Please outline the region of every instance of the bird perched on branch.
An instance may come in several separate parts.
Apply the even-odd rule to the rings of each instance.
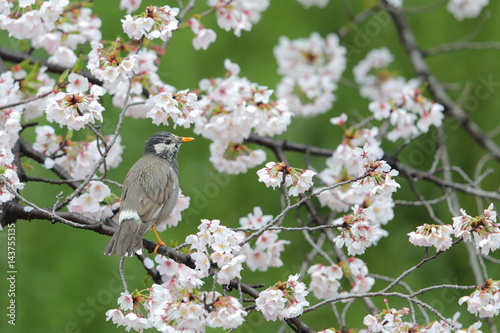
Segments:
[[[160,238],[155,227],[165,221],[172,211],[177,200],[179,191],[178,178],[178,168],[177,155],[179,148],[182,143],[195,140],[189,137],[180,137],[170,133],[162,131],[154,134],[146,142],[144,155],[133,165],[126,176],[123,187],[119,216],[118,226],[112,238],[104,251],[105,255],[133,256],[137,252],[141,252],[143,247],[142,238],[150,228],[155,233],[158,243],[155,249],[155,253],[160,245],[165,245]]]

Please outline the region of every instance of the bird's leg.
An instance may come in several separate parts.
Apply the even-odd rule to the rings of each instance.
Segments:
[[[159,236],[157,231],[155,227],[153,225],[152,228],[151,228],[155,235],[158,241],[156,246],[153,252],[153,254],[156,254],[159,247],[163,245],[166,245],[161,239]]]

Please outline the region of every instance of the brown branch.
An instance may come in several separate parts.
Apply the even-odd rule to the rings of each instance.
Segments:
[[[389,12],[396,26],[402,44],[408,54],[416,74],[421,78],[428,83],[429,90],[435,97],[438,102],[443,105],[452,116],[474,139],[478,144],[486,149],[492,156],[495,160],[500,160],[500,149],[483,131],[475,122],[473,122],[463,109],[453,101],[446,91],[444,87],[431,73],[425,61],[423,52],[419,47],[415,37],[409,27],[406,21],[400,11],[396,10],[389,6],[385,6]]]
[[[22,138],[20,137],[18,141],[20,147],[20,151],[22,155],[30,158],[43,165],[48,156],[36,150],[30,145]],[[79,182],[71,180],[74,179],[69,173],[57,164],[55,164],[50,170],[55,174],[73,189],[78,188]],[[22,182],[30,179],[21,179]]]
[[[438,177],[433,173],[413,168],[399,161],[392,155],[387,154],[382,158],[385,160],[394,168],[409,179],[421,179],[429,181],[441,187],[460,191],[464,193],[490,199],[500,200],[500,193],[491,191],[486,191],[479,188],[442,179]],[[277,149],[307,153],[318,156],[331,156],[335,151],[331,149],[315,147],[304,144],[295,143],[282,140],[259,136],[252,134],[247,140],[247,142],[256,143],[266,147],[274,151]]]
[[[21,205],[13,201],[2,204],[0,212],[0,225],[4,226],[13,223],[20,219],[25,220],[32,220],[36,219],[53,221],[51,214],[54,214],[60,217],[85,226],[85,229],[91,230],[99,234],[110,236],[114,234],[114,228],[100,221],[97,221],[77,213],[65,212],[54,212],[47,210],[26,209],[27,206]],[[162,246],[158,249],[157,253],[168,257],[179,263],[183,264],[194,269],[195,265],[191,258],[188,254],[178,251],[166,246]],[[234,289],[239,290],[252,297],[257,298],[260,292],[258,291],[249,284],[232,279],[229,286]],[[291,328],[298,332],[304,332],[311,333],[315,332],[298,318],[292,318],[287,320]],[[151,253],[153,252],[157,243],[143,238],[143,246]],[[156,282],[159,276],[153,276]]]
[[[72,68],[66,67],[48,63],[45,59],[35,58],[28,54],[18,52],[8,49],[4,47],[0,47],[0,58],[7,61],[18,63],[28,60],[32,64],[38,63],[46,67],[51,72],[60,74],[67,70]],[[79,74],[87,78],[90,83],[96,84],[102,86],[103,82],[99,80],[94,76],[90,73],[86,71],[81,71]]]

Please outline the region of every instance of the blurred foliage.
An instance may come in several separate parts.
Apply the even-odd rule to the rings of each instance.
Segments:
[[[116,307],[121,287],[117,273],[118,257],[106,257],[101,253],[110,238],[94,233],[44,221],[17,221],[17,270],[16,293],[17,319],[15,327],[6,327],[5,316],[0,321],[0,332],[123,332],[105,319],[105,310]],[[365,1],[333,1],[324,9],[312,8],[306,10],[294,0],[274,0],[252,32],[242,32],[241,38],[217,28],[213,14],[203,19],[203,25],[217,30],[217,41],[207,51],[195,51],[191,45],[192,31],[185,30],[175,33],[161,61],[160,74],[164,81],[180,89],[196,89],[201,78],[222,76],[224,72],[223,62],[227,57],[241,66],[241,75],[252,81],[274,88],[279,81],[273,51],[279,37],[285,35],[292,39],[308,37],[315,30],[323,36],[350,25],[345,3],[356,13],[364,9]],[[218,173],[209,162],[208,140],[197,136],[195,141],[183,146],[179,155],[181,188],[191,199],[191,206],[180,225],[164,233],[163,239],[182,243],[186,235],[195,232],[200,218],[219,219],[227,226],[237,227],[239,218],[251,212],[254,206],[261,206],[265,214],[276,214],[280,212],[279,193],[259,184],[254,169],[244,175],[231,176]],[[340,128],[330,125],[328,119],[345,111],[353,121],[368,115],[367,102],[350,83],[353,79],[352,68],[372,49],[386,45],[396,57],[392,67],[408,79],[415,76],[392,23],[386,14],[387,22],[373,24],[374,17],[354,27],[341,43],[349,48],[348,67],[344,74],[345,82],[336,90],[337,99],[331,112],[309,119],[295,119],[289,130],[278,138],[334,149],[342,136]],[[499,50],[462,50],[429,57],[428,63],[436,77],[450,87],[453,98],[457,98],[468,89],[470,95],[464,106],[473,120],[487,131],[498,126],[500,117],[497,109],[500,104],[500,67],[498,63]],[[429,8],[419,13],[405,15],[422,48],[430,48],[456,41],[477,31],[477,40],[500,40],[500,2],[492,1],[479,18],[458,22],[447,12],[443,1],[407,1],[407,7]],[[432,223],[424,207],[400,206],[395,209],[396,218],[385,227],[391,235],[359,257],[367,262],[370,272],[394,277],[422,259],[425,249],[410,246],[406,234],[422,223]],[[461,244],[410,275],[404,280],[415,290],[432,284],[447,283],[474,284],[465,249]],[[173,130],[177,135],[195,136],[191,129],[157,127],[149,121],[126,118],[121,132],[125,149],[122,166],[109,172],[109,177],[121,183],[130,166],[142,155],[144,143],[148,136],[158,130]],[[460,166],[466,174],[473,175],[478,162],[484,153],[454,120],[447,118],[444,125],[452,164]],[[298,271],[303,257],[310,249],[299,233],[283,233],[281,237],[292,241],[283,256],[284,268],[272,269],[265,273],[244,271],[245,282],[272,284]],[[429,133],[414,141],[402,151],[401,158],[417,168],[428,169],[435,153],[435,128]],[[112,40],[118,36],[124,37],[119,19],[126,13],[118,10],[118,1],[95,1],[93,10],[103,21],[103,38]],[[474,320],[457,301],[462,294],[456,291],[439,290],[421,297],[450,318],[459,309],[463,323],[470,323]],[[32,182],[22,194],[41,206],[52,206],[62,187]],[[124,264],[130,289],[149,287],[150,283],[140,262],[131,258]],[[321,311],[305,314],[302,319],[316,330],[337,325],[327,307]],[[251,313],[246,324],[236,332],[276,331],[281,323],[265,323],[261,315]],[[349,312],[348,327],[363,328],[362,319],[366,312],[361,301],[356,303]],[[111,106],[108,99],[106,109],[106,134],[110,133],[116,123],[119,110]],[[474,198],[460,194],[462,207],[475,216],[486,204],[479,206]],[[441,196],[441,189],[427,182],[416,186],[425,197],[431,199]],[[489,77],[495,84],[488,98],[478,99],[474,93]],[[405,181],[399,177],[402,187],[394,199],[415,200]],[[488,163],[484,166],[496,168],[495,174],[490,176],[488,189],[495,190],[500,182],[498,164]],[[435,207],[439,218],[451,222],[452,215],[443,201]],[[0,308],[5,309],[6,280],[4,276],[0,281]],[[305,167],[305,157],[291,152],[289,156],[294,166]],[[49,172],[32,162],[33,170],[28,171],[35,176],[48,176]],[[2,34],[2,46],[18,49],[20,43],[13,42]],[[324,167],[324,158],[311,158],[310,162],[317,171]],[[394,299],[389,302],[390,307],[407,306],[404,302]],[[284,224],[294,226],[294,213],[287,215]],[[494,279],[500,279],[500,268],[494,267],[490,271]],[[383,148],[390,153],[397,145],[385,142]],[[34,140],[34,129],[28,129],[25,135],[28,140]],[[202,0],[192,13],[207,9]],[[166,1],[149,1],[144,4],[163,5]],[[6,257],[0,256],[0,267],[6,267]],[[383,307],[383,299],[374,299],[376,306]],[[0,240],[3,244],[7,234],[1,232]],[[268,151],[268,161],[277,159]],[[168,5],[175,6],[176,1],[168,1]],[[378,281],[374,290],[384,284]],[[119,196],[120,188],[112,188]],[[312,293],[309,301],[316,303]]]

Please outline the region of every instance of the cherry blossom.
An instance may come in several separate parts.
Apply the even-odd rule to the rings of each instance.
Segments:
[[[151,118],[156,125],[168,125],[168,120],[172,119],[175,128],[178,125],[187,128],[196,121],[196,119],[202,112],[199,108],[197,102],[197,94],[184,90],[173,93],[167,92],[163,92],[150,97],[146,103],[146,105],[150,108],[146,115],[147,118]]]
[[[459,299],[459,304],[467,303],[468,308],[467,309],[469,312],[476,315],[480,318],[492,317],[497,316],[500,312],[500,282],[496,280],[492,280],[490,277],[482,286],[478,286],[474,292],[468,296],[464,296]]]
[[[311,6],[316,6],[322,8],[326,7],[326,6],[329,2],[329,0],[296,0],[300,3],[306,8],[313,7]]]
[[[267,321],[273,321],[277,319],[282,320],[286,318],[293,318],[302,314],[304,306],[310,305],[309,303],[305,298],[308,293],[307,289],[304,283],[298,281],[299,275],[289,275],[287,282],[278,282],[273,286],[261,292],[256,300],[256,309],[262,312]]]
[[[279,45],[275,47],[274,52],[279,66],[278,72],[284,76],[277,89],[278,98],[285,98],[294,114],[300,116],[311,116],[323,113],[330,109],[335,98],[333,93],[336,89],[336,85],[346,67],[345,48],[339,45],[338,35],[330,34],[323,40],[318,33],[314,33],[307,39],[298,39],[292,41],[285,37],[280,38]]]
[[[66,126],[70,129],[80,130],[86,125],[98,121],[102,121],[102,112],[104,108],[98,101],[99,97],[105,93],[104,89],[95,85],[90,88],[89,94],[86,93],[88,89],[88,82],[86,78],[80,75],[72,73],[69,78],[68,93],[60,92],[56,93],[53,97],[48,98],[45,112],[48,120],[52,122],[56,122],[62,126]],[[73,83],[77,80],[83,82],[78,86]]]
[[[431,225],[425,224],[422,226],[417,227],[417,231],[408,233],[409,237],[410,236],[409,240],[413,245],[420,246],[428,247],[433,246],[439,251],[444,251],[451,247],[452,243],[451,235],[454,229],[449,225]]]
[[[220,27],[226,31],[233,30],[235,35],[239,37],[242,30],[246,31],[250,31],[253,25],[259,21],[261,12],[265,11],[269,5],[269,0],[234,0],[230,2],[226,0],[207,0],[207,4],[216,9],[217,18],[217,22]]]
[[[477,17],[485,6],[489,5],[489,0],[449,0],[447,5],[447,9],[457,20],[461,21],[465,19]]]
[[[144,36],[149,39],[154,39],[159,38],[164,41],[172,36],[172,32],[178,28],[178,21],[175,17],[179,14],[179,9],[168,6],[159,7],[155,6],[148,6],[145,11],[140,15],[135,16],[127,15],[121,20],[124,32],[132,39],[139,39]]]
[[[389,235],[385,230],[381,229],[379,224],[369,220],[364,212],[364,209],[356,205],[352,207],[353,213],[342,217],[332,221],[332,225],[338,225],[341,230],[340,234],[333,239],[337,247],[341,247],[345,245],[350,255],[363,254],[366,248],[376,244],[380,238]]]
[[[464,241],[473,242],[477,249],[481,249],[482,254],[486,255],[491,251],[496,251],[500,246],[500,229],[496,221],[497,214],[492,204],[491,203],[481,216],[473,217],[469,216],[464,209],[461,209],[462,216],[453,217],[453,228],[455,237],[462,237]]]
[[[250,243],[245,243],[242,247],[240,252],[246,256],[245,264],[253,271],[257,270],[261,271],[265,271],[270,267],[281,267],[283,263],[280,258],[281,254],[284,250],[284,245],[289,244],[289,241],[278,239],[280,231],[268,230],[257,237],[254,248],[250,247]],[[270,215],[263,215],[262,209],[259,207],[254,207],[253,212],[244,217],[240,218],[240,224],[243,228],[256,229],[263,228],[267,223],[271,221],[273,217]]]
[[[211,43],[215,42],[216,38],[216,34],[214,30],[205,28],[198,19],[193,18],[189,20],[188,19],[187,23],[195,35],[195,37],[192,42],[195,50],[199,50],[201,49],[206,50]]]
[[[252,150],[246,145],[238,143],[232,143],[226,144],[221,141],[216,141],[210,144],[210,152],[211,154],[209,159],[218,171],[234,174],[245,173],[250,168],[252,168],[264,162],[266,158],[266,153],[261,149]]]
[[[243,269],[241,263],[245,260],[245,256],[239,253],[241,248],[239,244],[243,239],[242,235],[231,230],[220,224],[220,220],[211,220],[203,219],[199,227],[199,232],[194,235],[189,235],[186,239],[186,243],[190,245],[191,250],[197,250],[193,254],[195,259],[196,267],[204,276],[208,275],[208,267],[209,269],[208,258],[221,269],[217,275],[217,282],[220,284],[227,284],[232,279],[240,276],[240,271]]]
[[[20,10],[11,11],[11,6],[2,6],[0,14],[0,29],[6,30],[9,32],[9,36],[19,39],[33,39],[44,34],[45,33],[54,29],[55,23],[63,12],[64,8],[69,4],[69,0],[51,0],[38,3],[33,3],[33,7],[30,3],[19,3]]]
[[[394,127],[387,135],[387,139],[395,141],[401,138],[410,139],[429,131],[430,126],[440,127],[444,117],[444,107],[424,97],[420,88],[421,82],[415,79],[407,81],[404,77],[394,77],[387,66],[395,59],[387,48],[381,48],[370,51],[365,58],[357,64],[353,71],[357,82],[361,87],[361,95],[370,99],[369,110],[373,112],[375,118],[379,120],[388,119]]]
[[[99,181],[90,181],[87,186],[83,194],[74,198],[68,205],[68,210],[71,212],[76,212],[96,220],[100,220],[112,216],[113,214],[112,210],[119,208],[119,201],[117,197],[111,198],[111,190],[107,185]]]
[[[301,193],[303,193],[309,189],[313,184],[312,178],[316,173],[310,170],[306,170],[290,167],[285,163],[268,162],[265,167],[257,171],[257,175],[259,176],[259,182],[263,182],[266,186],[275,188],[282,185],[286,187],[290,187],[288,191],[288,195],[293,196],[297,196]]]
[[[335,297],[339,294],[339,289],[341,286],[339,281],[344,275],[341,266],[337,265],[326,266],[322,264],[315,264],[308,269],[307,273],[311,275],[311,280],[309,288],[313,293],[316,298],[321,299],[327,299]]]

